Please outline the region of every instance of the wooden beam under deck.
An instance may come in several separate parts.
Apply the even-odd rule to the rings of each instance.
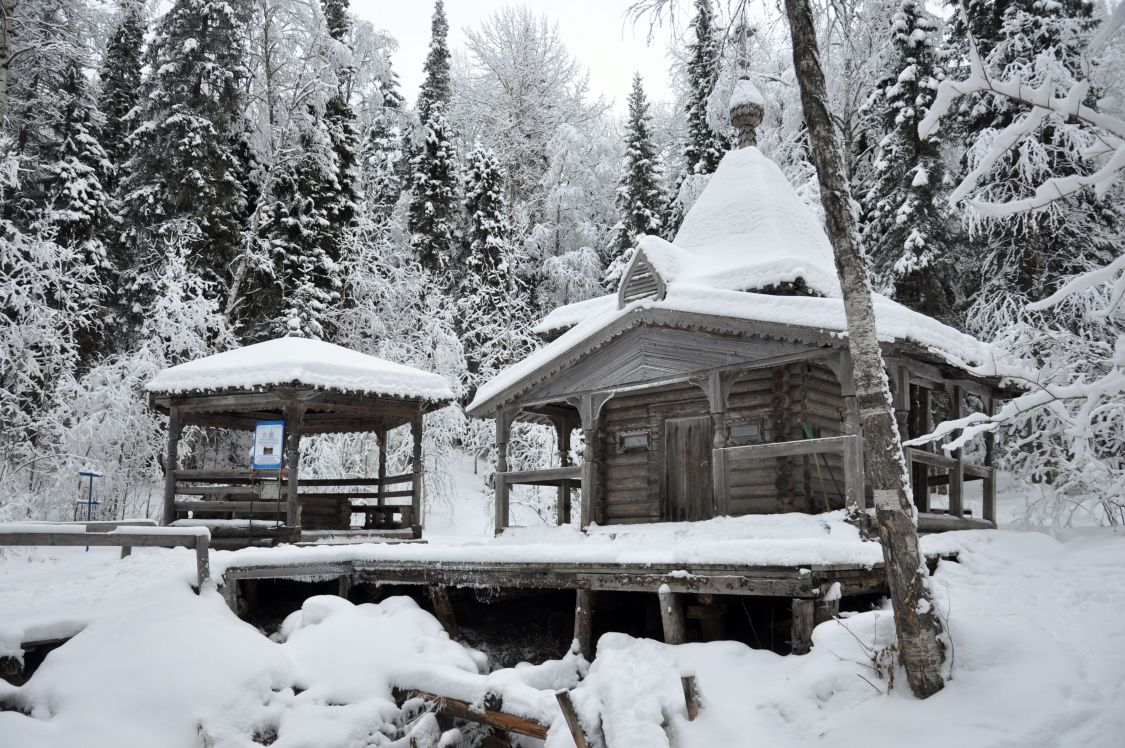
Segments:
[[[851,565],[796,567],[671,564],[667,565],[631,564],[542,563],[397,561],[349,561],[294,564],[231,566],[224,573],[226,580],[275,578],[316,580],[351,575],[355,583],[415,585],[472,588],[561,589],[605,591],[658,591],[663,585],[671,593],[703,593],[816,599],[835,582],[839,582],[844,596],[885,593],[886,583],[881,563],[870,567]]]

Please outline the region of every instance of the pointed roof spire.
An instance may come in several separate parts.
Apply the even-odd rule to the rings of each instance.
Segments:
[[[729,102],[730,123],[738,130],[738,147],[743,148],[757,145],[756,127],[761,124],[764,113],[764,97],[750,79],[749,52],[749,38],[756,34],[756,29],[748,25],[744,17],[739,23],[738,32],[739,46],[738,77]]]

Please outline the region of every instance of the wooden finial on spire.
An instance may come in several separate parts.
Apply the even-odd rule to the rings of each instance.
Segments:
[[[743,20],[740,22],[738,31],[740,48],[738,65],[739,75],[729,102],[730,123],[738,130],[738,148],[757,145],[756,129],[761,124],[764,114],[764,99],[760,92],[750,79],[749,70],[749,38],[756,31]]]

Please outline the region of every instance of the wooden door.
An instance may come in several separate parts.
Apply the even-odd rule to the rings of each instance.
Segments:
[[[712,482],[712,429],[710,416],[667,419],[665,423],[665,498],[664,519],[668,521],[692,521],[709,519],[714,516]]]

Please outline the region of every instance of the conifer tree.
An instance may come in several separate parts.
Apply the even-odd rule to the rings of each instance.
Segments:
[[[687,67],[689,90],[686,104],[687,138],[683,151],[686,174],[709,174],[714,172],[728,148],[725,138],[714,132],[708,120],[707,103],[715,87],[719,73],[720,55],[711,0],[695,0],[696,13],[691,24],[695,39],[688,45],[690,56]]]
[[[408,216],[408,228],[416,257],[423,268],[438,277],[446,278],[456,257],[456,243],[459,208],[457,197],[457,167],[455,151],[446,131],[446,123],[439,107],[435,107],[425,125],[425,140],[419,152],[412,161],[413,172],[412,181],[413,185]]]
[[[160,259],[153,254],[159,234],[173,226],[182,232],[184,223],[197,227],[196,244],[189,253],[195,269],[221,293],[240,244],[245,196],[233,147],[242,126],[244,81],[247,77],[244,20],[232,5],[214,0],[177,0],[159,22],[146,59],[149,76],[144,87],[144,106],[127,143],[132,152],[123,180],[128,275],[137,298],[129,299],[139,312],[152,292],[144,277],[150,277]]]
[[[278,174],[270,203],[264,211],[261,231],[268,241],[273,260],[274,282],[266,286],[267,297],[258,303],[264,308],[259,324],[266,324],[265,328],[255,333],[259,336],[270,337],[286,334],[323,339],[331,338],[333,329],[329,319],[331,310],[339,300],[341,283],[337,269],[340,253],[332,215],[332,196],[336,189],[335,178],[338,166],[326,120],[310,110],[300,123],[301,128],[293,157]]]
[[[450,54],[448,46],[448,22],[445,14],[443,0],[435,0],[431,29],[431,39],[427,56],[424,65],[425,78],[420,88],[417,107],[420,122],[426,124],[429,120],[434,107],[447,107],[451,94],[450,71]]]
[[[629,115],[626,127],[626,147],[621,177],[617,192],[617,205],[620,222],[616,228],[616,237],[607,263],[606,285],[615,286],[630,257],[638,234],[659,234],[662,228],[661,211],[665,203],[665,197],[661,188],[661,172],[650,128],[649,105],[645,96],[640,75],[634,74],[632,90],[628,99]]]
[[[879,82],[868,105],[868,119],[882,134],[874,160],[874,182],[864,197],[863,241],[875,274],[876,286],[906,305],[932,316],[949,317],[953,303],[952,276],[954,263],[948,235],[950,228],[943,193],[944,167],[937,138],[920,138],[917,126],[932,102],[940,75],[936,51],[939,40],[939,24],[919,0],[900,0],[890,22],[891,39],[886,78]]]
[[[693,39],[688,45],[687,79],[688,83],[685,106],[687,134],[682,153],[683,166],[668,197],[669,201],[665,209],[664,233],[671,240],[682,222],[684,211],[679,195],[686,182],[693,177],[701,177],[713,173],[729,146],[727,139],[712,129],[708,115],[708,101],[716,86],[720,70],[720,45],[715,26],[714,11],[710,0],[695,0],[695,13],[691,25]]]
[[[343,233],[354,220],[358,209],[359,198],[358,189],[358,154],[360,146],[355,115],[347,99],[352,71],[346,64],[338,70],[339,86],[336,94],[329,99],[325,107],[324,118],[327,131],[335,157],[335,172],[333,181],[320,196],[330,222],[329,232],[334,242],[339,243]],[[351,24],[348,14],[348,0],[323,0],[323,9],[329,34],[338,44],[346,44]]]
[[[482,380],[480,375],[494,373],[514,361],[512,328],[518,317],[513,313],[519,302],[510,255],[512,249],[504,193],[504,176],[498,160],[491,150],[478,149],[470,153],[464,181],[464,206],[467,217],[463,275],[460,285],[460,329],[471,390]]]
[[[62,118],[56,127],[59,139],[54,158],[44,165],[43,191],[45,202],[41,216],[41,224],[57,243],[77,248],[92,266],[101,267],[105,261],[103,234],[108,228],[111,220],[110,199],[103,185],[113,169],[99,140],[98,114],[84,74],[78,61],[72,60],[65,71],[62,88],[56,93],[62,103],[59,110]]]
[[[105,118],[101,141],[110,162],[116,166],[122,165],[127,159],[129,154],[126,143],[129,132],[129,114],[139,102],[141,89],[141,59],[144,31],[144,23],[139,3],[129,3],[124,9],[119,23],[106,49],[101,74],[101,93],[100,108]],[[105,187],[112,189],[112,182]]]

